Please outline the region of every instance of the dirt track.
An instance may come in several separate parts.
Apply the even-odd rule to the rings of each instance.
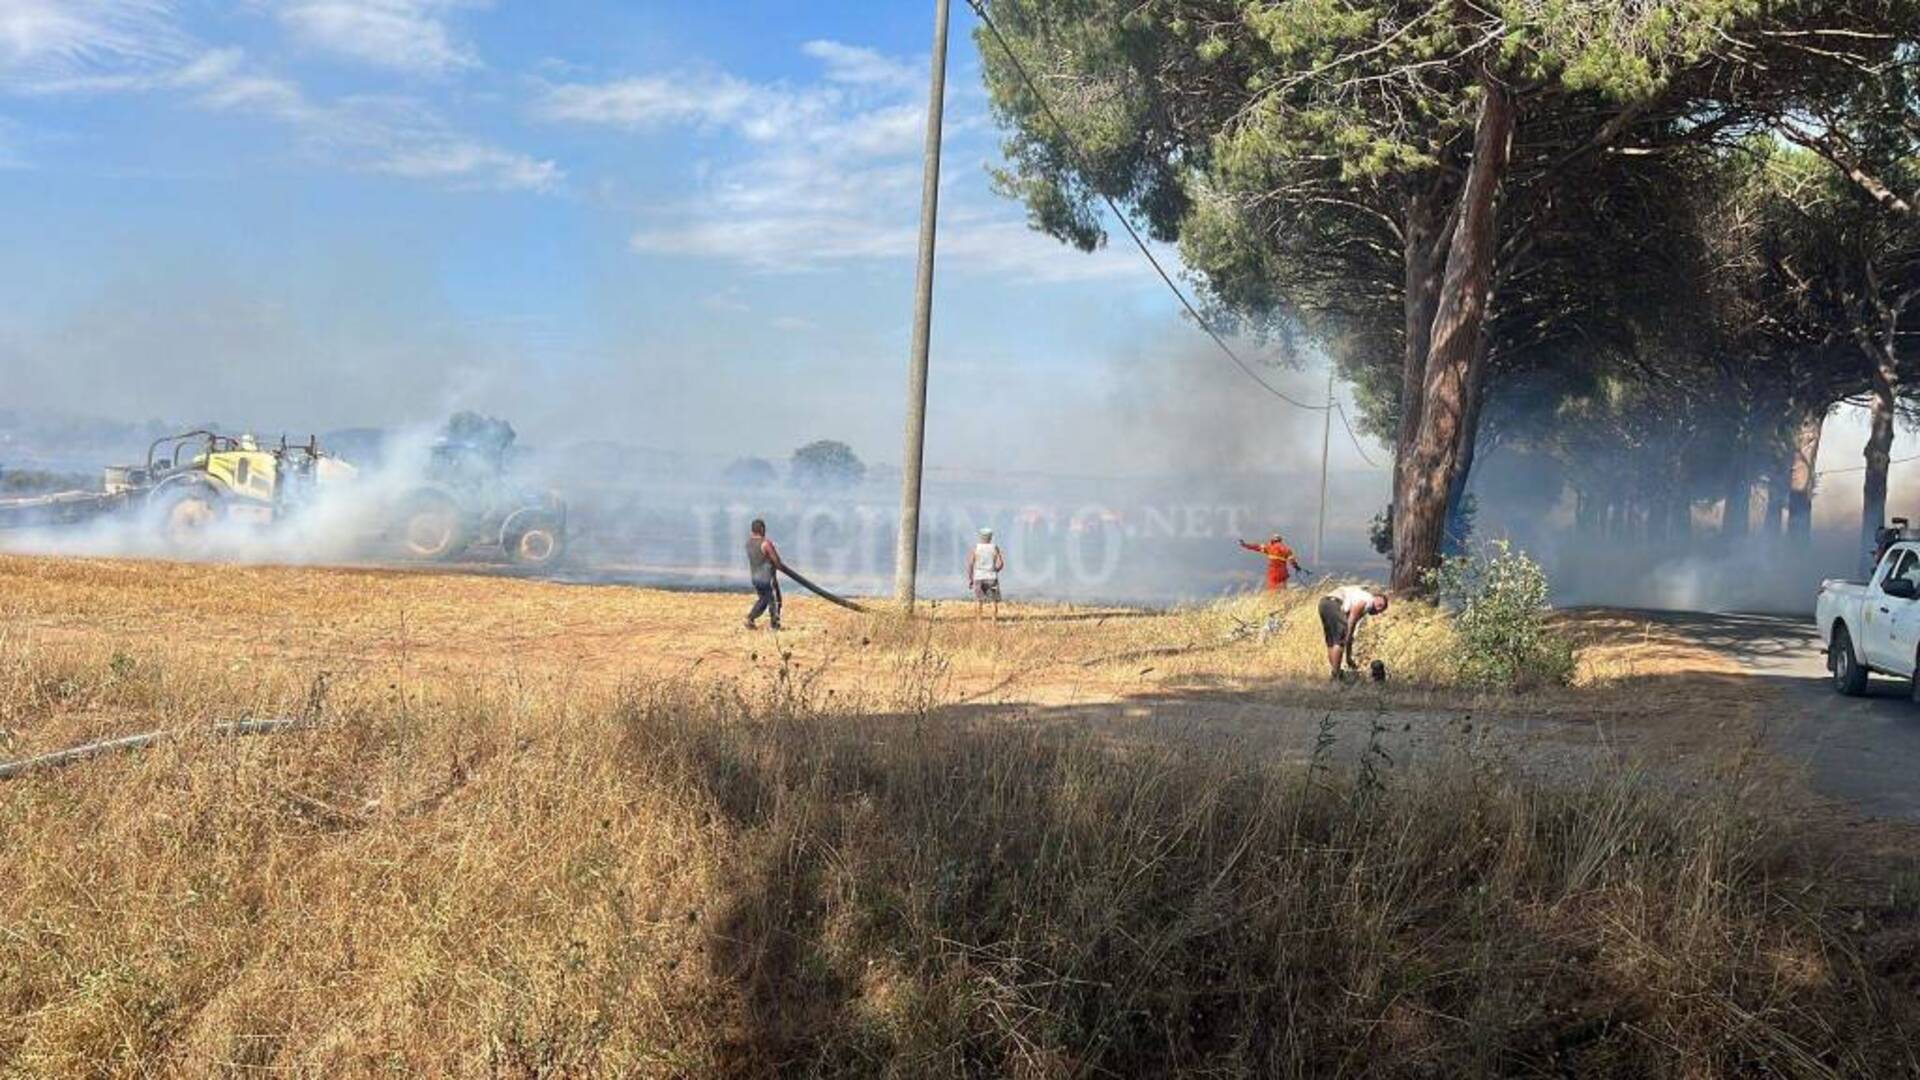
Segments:
[[[1648,612],[1640,616],[1694,640],[1734,661],[1756,686],[1769,746],[1804,773],[1808,785],[1816,792],[1868,817],[1920,824],[1920,706],[1910,700],[1908,684],[1876,677],[1864,698],[1842,698],[1829,684],[1818,634],[1808,617],[1767,615]]]

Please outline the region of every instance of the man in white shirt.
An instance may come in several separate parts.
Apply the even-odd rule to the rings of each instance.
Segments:
[[[991,601],[993,617],[997,622],[1000,599],[999,576],[1005,566],[1004,554],[993,541],[993,532],[989,527],[979,530],[979,542],[969,552],[966,563],[968,586],[976,601],[977,616],[984,615],[987,603]]]
[[[1332,679],[1337,682],[1343,679],[1342,661],[1351,669],[1358,670],[1358,664],[1351,654],[1356,631],[1366,617],[1384,612],[1388,606],[1388,596],[1384,591],[1376,592],[1360,585],[1348,585],[1335,589],[1320,600],[1318,608],[1327,647]]]

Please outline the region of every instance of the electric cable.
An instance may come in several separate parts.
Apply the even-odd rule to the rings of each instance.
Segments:
[[[1867,466],[1861,465],[1816,471],[1815,477],[1866,471]],[[1920,460],[1920,454],[1898,458],[1890,459],[1888,463],[1888,467]]]
[[[1335,401],[1334,407],[1359,457],[1371,468],[1377,469],[1381,467],[1370,458],[1365,451],[1342,405]]]
[[[1298,400],[1268,383],[1226,341],[1212,326],[1165,269],[1113,198],[1103,192],[1096,192],[1112,213],[1130,239],[1196,324],[1245,375],[1270,394],[1300,409],[1311,411],[1339,410],[1339,405],[1315,405]],[[969,5],[1000,47],[1044,114],[1056,129],[1083,174],[1092,173],[1087,159],[1065,124],[1057,114],[985,8],[983,0],[967,0]],[[1343,423],[1358,447],[1358,441],[1342,410]],[[1378,469],[1369,459],[1369,465]]]

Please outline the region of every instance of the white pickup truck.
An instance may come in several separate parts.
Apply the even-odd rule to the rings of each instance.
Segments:
[[[1848,696],[1864,694],[1869,676],[1877,673],[1915,681],[1920,668],[1920,541],[1904,540],[1892,545],[1884,554],[1867,583],[1830,579],[1823,582],[1817,599],[1816,616],[1835,690]]]

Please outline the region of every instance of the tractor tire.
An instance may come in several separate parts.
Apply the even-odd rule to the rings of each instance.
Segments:
[[[565,551],[565,531],[562,519],[553,513],[537,509],[523,509],[509,516],[502,526],[502,548],[516,565],[532,568],[545,568],[557,563]]]
[[[177,483],[158,487],[148,496],[148,506],[152,508],[161,541],[170,550],[188,554],[204,551],[210,543],[212,529],[222,518],[221,496],[217,490],[205,483]]]
[[[397,525],[396,534],[402,554],[409,558],[425,561],[445,561],[459,557],[470,543],[465,520],[457,504],[448,496],[429,492],[412,496],[403,506]]]
[[[1843,696],[1857,697],[1865,693],[1869,676],[1868,669],[1859,662],[1845,626],[1841,625],[1834,628],[1828,659],[1834,689]]]

